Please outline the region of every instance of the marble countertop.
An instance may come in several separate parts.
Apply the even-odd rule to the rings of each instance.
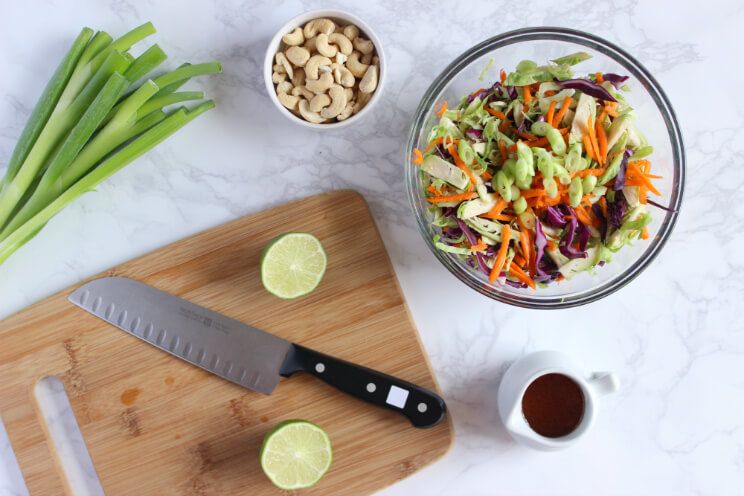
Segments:
[[[370,204],[455,422],[456,442],[446,458],[381,493],[390,496],[417,494],[445,495],[632,494],[744,494],[744,321],[738,313],[744,297],[743,210],[734,196],[744,187],[744,112],[736,47],[744,45],[744,8],[734,1],[688,2],[582,1],[513,3],[508,1],[454,2],[274,1],[192,0],[177,7],[164,0],[79,1],[50,0],[6,5],[0,24],[0,163],[6,162],[30,110],[57,61],[83,23],[117,34],[148,19],[159,28],[157,38],[173,61],[220,59],[225,74],[206,84],[220,106],[65,210],[32,242],[0,268],[0,318],[86,277],[173,241],[237,217],[313,193],[342,188],[359,190]],[[684,206],[676,228],[661,257],[626,288],[590,306],[556,312],[530,311],[492,302],[458,283],[432,256],[414,226],[403,188],[401,165],[404,141],[416,105],[433,78],[457,55],[488,36],[527,25],[558,25],[582,29],[605,37],[633,54],[657,77],[675,106],[686,142],[689,171]],[[277,28],[296,13],[325,6],[349,9],[370,23],[384,41],[389,66],[384,98],[364,123],[336,132],[318,133],[290,124],[272,107],[263,84],[261,68],[265,47]],[[543,349],[565,351],[589,369],[617,371],[624,385],[618,393],[605,398],[594,431],[574,448],[558,453],[539,453],[511,443],[499,421],[494,397],[506,364],[528,352]],[[0,434],[0,495],[25,494],[5,440]],[[456,321],[449,320],[446,309],[431,305],[426,295],[437,286],[452,305],[469,310]]]

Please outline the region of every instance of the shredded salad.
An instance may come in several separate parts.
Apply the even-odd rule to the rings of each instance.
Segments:
[[[436,233],[433,240],[436,247],[465,261],[473,270],[485,273],[491,282],[533,289],[600,267],[611,260],[611,255],[637,238],[648,239],[649,204],[664,208],[647,197],[661,194],[652,181],[661,177],[652,173],[648,157],[654,151],[634,122],[634,111],[625,99],[627,76],[596,72],[577,78],[571,67],[591,57],[581,51],[555,60],[543,67],[530,60],[521,61],[510,75],[500,70],[500,80],[488,88],[481,88],[462,98],[457,106],[450,107],[445,100],[437,112],[438,122],[430,131],[425,150],[414,149],[412,160],[420,172]]]

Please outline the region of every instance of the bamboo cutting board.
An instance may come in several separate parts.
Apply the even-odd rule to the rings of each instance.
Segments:
[[[331,469],[318,485],[301,493],[309,495],[367,495],[408,476],[446,453],[452,441],[450,419],[429,430],[414,429],[404,417],[351,398],[305,374],[283,380],[270,397],[251,392],[173,357],[109,325],[67,302],[72,287],[0,322],[0,411],[31,495],[56,495],[69,491],[36,410],[32,387],[44,376],[57,376],[63,382],[106,495],[281,495],[261,472],[257,454],[264,434],[279,421],[295,418],[309,419],[326,429],[333,443],[334,459]],[[436,390],[433,376],[370,212],[361,196],[348,190],[311,197],[228,223],[179,242],[101,274],[128,276],[301,344]],[[327,251],[329,263],[325,278],[314,293],[298,300],[282,301],[263,291],[259,277],[260,249],[274,236],[290,231],[306,231],[317,235]]]

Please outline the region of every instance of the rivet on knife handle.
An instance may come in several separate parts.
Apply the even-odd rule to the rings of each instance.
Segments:
[[[442,398],[431,391],[400,379],[314,351],[294,343],[281,369],[281,375],[289,376],[297,372],[307,372],[342,391],[372,404],[398,412],[406,416],[415,427],[422,428],[431,427],[439,423],[445,416],[446,406]]]

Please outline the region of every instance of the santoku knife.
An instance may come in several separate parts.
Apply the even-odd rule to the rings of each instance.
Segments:
[[[433,392],[397,378],[314,351],[131,279],[115,277],[94,280],[85,284],[73,292],[68,299],[74,304],[126,332],[178,357],[239,385],[269,395],[278,384],[282,376],[288,377],[298,372],[307,372],[346,393],[368,402],[404,414],[416,428],[432,427],[444,418],[446,410],[444,401]]]

